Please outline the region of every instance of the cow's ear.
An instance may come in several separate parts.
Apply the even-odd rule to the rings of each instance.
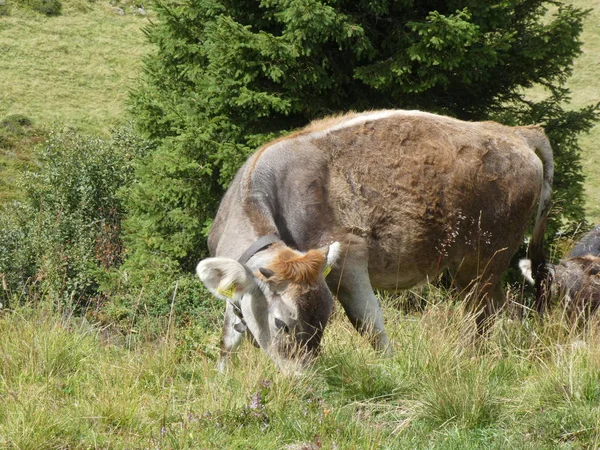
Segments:
[[[238,262],[228,258],[222,258],[216,257],[202,260],[198,265],[196,271],[201,280],[213,295],[224,300],[231,299],[249,292],[255,285],[254,278],[249,270]]]

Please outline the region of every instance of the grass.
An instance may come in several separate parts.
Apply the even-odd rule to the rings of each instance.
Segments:
[[[147,18],[132,15],[128,7],[123,8],[129,13],[118,16],[107,2],[90,2],[73,0],[65,4],[63,16],[49,17],[28,11],[16,10],[0,20],[0,52],[3,56],[3,64],[0,73],[0,118],[13,114],[25,114],[37,126],[48,129],[56,126],[77,128],[83,131],[108,135],[111,128],[126,119],[126,105],[129,89],[133,87],[141,69],[142,57],[151,50],[141,29],[148,22]]]
[[[405,315],[388,305],[385,309],[386,322],[397,352],[392,358],[383,358],[373,352],[338,311],[325,335],[323,352],[314,368],[300,377],[286,377],[276,371],[265,354],[246,343],[227,374],[214,371],[218,332],[201,333],[201,353],[181,338],[190,330],[176,329],[169,332],[165,323],[158,338],[141,333],[125,337],[78,318],[66,318],[43,308],[34,311],[24,306],[0,317],[0,446],[14,448],[44,448],[302,449],[490,448],[555,449],[597,448],[600,443],[600,340],[597,324],[582,333],[568,327],[558,313],[543,324],[513,319],[511,312],[502,316],[484,342],[475,341],[472,322],[459,305],[435,302],[442,294],[434,292],[424,313]]]
[[[592,10],[585,22],[582,36],[583,46],[583,53],[575,62],[573,75],[568,84],[572,92],[572,107],[581,107],[600,102],[600,83],[598,75],[600,68],[600,60],[599,56],[600,48],[600,0],[573,0],[573,4],[579,7]],[[586,178],[585,187],[587,215],[590,222],[596,224],[600,223],[600,151],[597,144],[600,139],[600,124],[597,124],[588,135],[580,137],[581,146],[583,150],[582,161]]]
[[[122,16],[116,14],[113,6],[105,1],[63,0],[63,15],[50,17],[21,8],[8,0],[6,4],[11,6],[9,16],[0,16],[0,52],[2,63],[0,74],[0,120],[13,115],[24,115],[32,121],[33,127],[19,137],[10,136],[10,145],[3,139],[3,131],[0,126],[0,203],[20,198],[21,192],[17,180],[20,173],[35,165],[34,148],[47,132],[41,130],[74,129],[107,137],[113,127],[128,120],[126,109],[129,90],[133,87],[141,69],[142,57],[151,49],[141,29],[148,23],[148,18],[132,15],[131,5],[120,5],[127,13]]]

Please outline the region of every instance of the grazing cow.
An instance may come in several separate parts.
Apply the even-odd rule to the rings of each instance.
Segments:
[[[419,111],[385,110],[363,113],[353,113],[315,121],[302,130],[269,143],[253,154],[238,172],[221,203],[208,242],[212,257],[200,262],[196,271],[210,292],[227,302],[221,345],[220,369],[224,368],[229,355],[235,351],[247,331],[280,368],[301,365],[317,351],[323,330],[333,309],[333,292],[356,329],[369,337],[374,348],[385,352],[389,346],[381,310],[372,288],[403,290],[449,270],[458,288],[466,294],[480,328],[505,300],[500,280],[519,245],[535,208],[539,204],[532,242],[541,250],[553,174],[552,150],[542,129],[536,126],[510,127],[493,122],[468,122]]]
[[[600,305],[600,226],[596,226],[593,230],[587,233],[574,247],[565,259],[560,260],[558,264],[546,264],[547,279],[545,289],[545,303],[549,302],[551,298],[555,298],[562,302],[571,318],[575,320],[587,317],[598,309]],[[519,265],[526,280],[533,284],[531,272],[531,260],[525,259],[520,261]]]

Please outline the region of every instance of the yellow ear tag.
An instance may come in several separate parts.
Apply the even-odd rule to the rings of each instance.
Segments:
[[[230,286],[224,287],[219,286],[217,290],[217,292],[225,297],[229,298],[233,298],[235,294],[237,286],[235,284],[231,284]]]
[[[326,278],[329,274],[331,272],[332,268],[331,266],[326,266],[326,267],[324,271],[324,277]]]

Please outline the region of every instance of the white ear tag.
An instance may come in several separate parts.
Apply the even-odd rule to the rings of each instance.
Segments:
[[[230,298],[234,298],[237,288],[236,284],[232,284],[226,287],[219,286],[217,289],[217,292],[225,297]]]

